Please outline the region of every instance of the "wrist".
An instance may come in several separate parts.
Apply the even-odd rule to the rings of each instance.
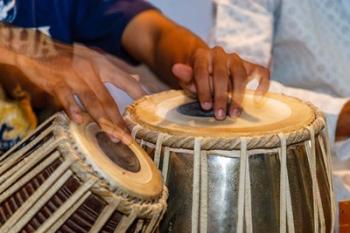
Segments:
[[[336,132],[336,141],[344,140],[345,139],[350,137],[350,101],[348,101],[344,106],[342,110],[339,115],[337,123]]]

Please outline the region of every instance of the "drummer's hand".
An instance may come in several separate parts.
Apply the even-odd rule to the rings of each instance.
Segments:
[[[130,97],[137,98],[145,94],[137,80],[133,78],[128,74],[124,72],[113,64],[102,54],[82,46],[75,46],[74,50],[70,47],[60,52],[58,56],[43,58],[31,58],[25,55],[17,55],[17,65],[24,73],[27,79],[34,84],[48,93],[56,97],[71,119],[79,124],[85,121],[84,115],[85,110],[96,122],[100,123],[108,121],[127,132],[127,128],[120,113],[116,104],[106,88],[103,82],[109,82],[127,92]],[[77,104],[75,96],[78,96],[83,105]]]
[[[236,54],[228,54],[220,47],[216,47],[212,49],[207,49],[203,48],[197,49],[192,57],[192,65],[178,64],[173,65],[173,74],[178,80],[180,85],[186,90],[197,95],[199,101],[203,110],[209,110],[214,109],[216,119],[220,120],[224,120],[227,116],[236,117],[240,115],[242,111],[241,104],[243,100],[244,92],[247,83],[255,76],[259,77],[259,84],[255,94],[258,99],[267,92],[269,85],[269,70],[263,67],[244,60]],[[232,99],[230,104],[230,95]]]

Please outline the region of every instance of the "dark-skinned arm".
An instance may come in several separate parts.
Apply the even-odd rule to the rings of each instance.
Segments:
[[[269,71],[265,68],[251,63],[242,59],[236,54],[231,54],[227,53],[220,47],[216,47],[211,49],[198,37],[188,30],[176,24],[164,16],[159,11],[151,10],[142,13],[135,17],[128,25],[122,37],[122,43],[127,52],[144,63],[151,67],[153,71],[165,80],[171,81],[177,80],[180,86],[189,92],[196,94],[204,110],[209,110],[214,108],[215,115],[218,120],[224,120],[227,114],[233,117],[239,116],[242,110],[241,104],[245,87],[252,75],[257,73],[260,77],[260,84],[257,90],[257,95],[262,95],[267,91],[269,84]],[[232,101],[231,102],[228,108],[228,101]]]

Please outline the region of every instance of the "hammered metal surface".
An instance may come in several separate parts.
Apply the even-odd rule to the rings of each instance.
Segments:
[[[230,158],[217,155],[208,155],[208,232],[223,233],[236,232],[238,210],[239,158]],[[277,153],[251,155],[249,161],[251,184],[251,197],[253,232],[256,233],[279,232],[280,200],[280,161]],[[170,157],[170,164],[167,181],[170,193],[168,211],[162,223],[160,232],[191,233],[193,166],[193,154],[172,153]],[[304,144],[299,144],[289,148],[287,152],[287,164],[295,229],[296,233],[314,232],[312,186],[310,170]],[[322,161],[319,145],[317,143],[317,175],[326,222],[327,232],[331,232],[331,198],[329,194],[330,187],[327,180],[325,165]]]

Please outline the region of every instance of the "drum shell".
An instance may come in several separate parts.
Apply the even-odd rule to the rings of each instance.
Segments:
[[[153,232],[166,206],[167,193],[166,188],[160,196],[152,201],[135,198],[120,190],[116,190],[109,185],[109,181],[100,176],[84,159],[77,149],[72,143],[66,129],[68,119],[62,114],[58,114],[42,124],[39,128],[6,154],[0,156],[0,232],[31,232],[43,230],[43,226],[49,226],[48,232],[52,232],[52,226],[56,225],[53,232],[90,232],[93,228],[96,233],[96,224],[103,214],[108,216],[99,228],[102,232],[114,232],[118,228],[122,232]],[[55,218],[55,223],[47,223]],[[25,206],[31,207],[24,212]],[[131,222],[127,223],[128,217]],[[37,194],[37,199],[33,198]]]
[[[180,91],[169,91],[145,97],[137,101],[127,109],[124,117],[133,136],[138,139],[140,144],[148,148],[156,164],[160,168],[169,188],[169,208],[161,228],[161,232],[188,232],[199,233],[213,232],[262,233],[269,232],[290,233],[297,232],[324,233],[333,232],[335,212],[334,197],[332,188],[331,155],[326,129],[326,124],[323,114],[311,104],[298,99],[271,93],[265,95],[263,103],[257,105],[253,92],[246,91],[242,105],[244,110],[239,118],[228,118],[219,122],[215,120],[211,112],[201,111],[200,105]]]
[[[201,186],[200,199],[208,199],[207,203],[208,207],[205,213],[208,217],[206,222],[200,222],[200,217],[202,213],[198,212],[198,219],[200,226],[207,223],[207,232],[216,232],[220,233],[233,232],[237,231],[238,206],[239,176],[241,159],[239,151],[231,152],[236,156],[229,156],[225,153],[221,154],[216,152],[202,151],[201,156],[206,155],[206,159],[201,159],[201,170],[204,165],[207,169],[207,194],[203,195]],[[275,148],[262,153],[248,152],[249,157],[252,216],[252,227],[254,233],[269,232],[280,232],[280,185],[281,169],[280,150]],[[161,232],[179,232],[184,233],[191,232],[192,225],[193,183],[194,158],[193,151],[179,150],[182,152],[169,152],[169,158],[164,158],[169,148],[163,146],[160,154],[159,167],[163,172],[169,191],[168,209],[161,225]],[[295,230],[296,233],[315,232],[313,205],[314,201],[311,170],[308,158],[307,149],[311,142],[309,141],[287,146],[287,166]],[[329,157],[322,154],[328,149],[324,143],[327,139],[323,135],[316,135],[317,140],[315,144],[316,154],[316,163],[317,179],[324,217],[324,232],[332,232],[334,217],[332,211],[333,206],[332,186],[328,177],[330,166]],[[140,140],[144,148],[154,158],[155,146],[151,143]],[[165,165],[168,159],[170,164]],[[203,178],[201,173],[201,183]],[[175,150],[180,148],[172,148]]]

